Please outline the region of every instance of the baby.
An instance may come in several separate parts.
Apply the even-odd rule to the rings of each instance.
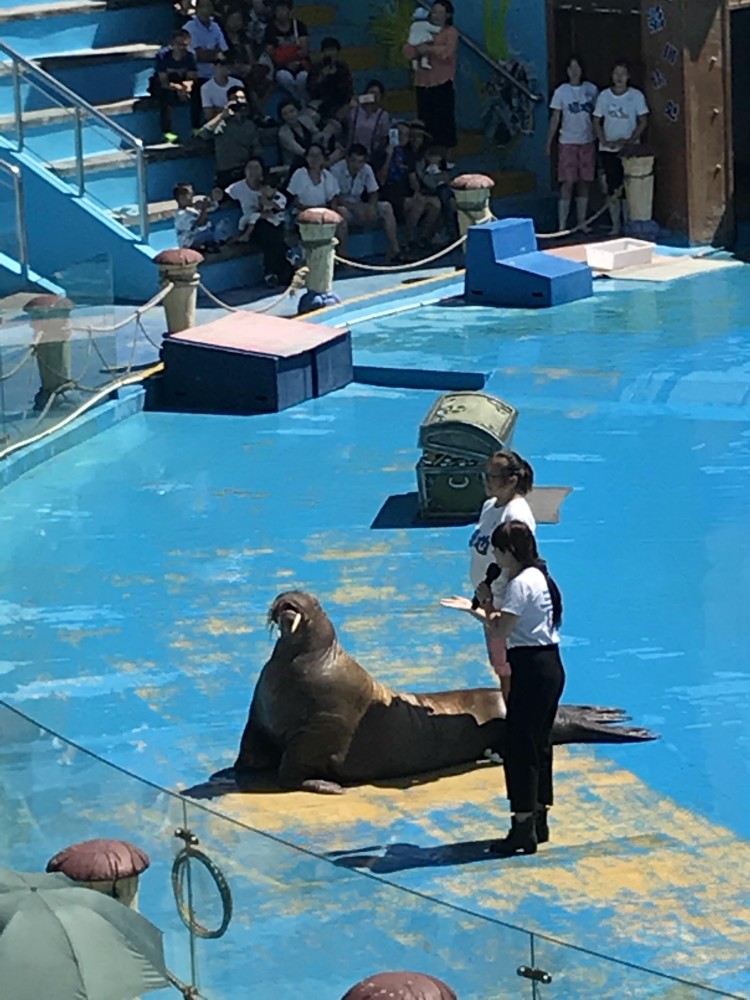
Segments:
[[[430,12],[419,5],[414,12],[407,44],[413,46],[422,45],[431,40],[441,29],[429,21]],[[424,55],[419,59],[412,60],[412,66],[415,70],[419,68],[431,69],[431,63],[428,56]]]
[[[173,193],[178,209],[175,216],[175,227],[179,248],[196,248],[215,249],[220,241],[220,236],[216,231],[213,224],[208,218],[209,214],[218,208],[217,202],[207,197],[196,197],[192,185],[182,182],[175,186]]]
[[[251,238],[255,224],[262,218],[276,227],[285,224],[287,200],[285,195],[278,189],[274,181],[269,179],[263,183],[258,193],[257,206],[249,211],[240,218],[238,225],[239,234],[237,242],[247,242]]]

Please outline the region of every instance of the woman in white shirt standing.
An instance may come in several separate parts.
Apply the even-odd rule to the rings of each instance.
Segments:
[[[629,86],[629,69],[625,61],[618,61],[612,69],[612,85],[599,94],[593,115],[594,127],[599,143],[600,155],[610,197],[609,209],[612,221],[612,235],[618,235],[621,227],[621,191],[624,181],[624,170],[620,152],[625,146],[638,143],[647,125],[649,110],[644,94],[639,90]]]
[[[503,522],[519,519],[528,525],[533,534],[536,529],[536,522],[526,497],[533,487],[533,471],[530,465],[514,451],[501,451],[493,454],[488,461],[485,477],[485,487],[488,499],[482,508],[478,522],[469,540],[470,556],[470,581],[477,599],[483,601],[493,595],[496,602],[501,600],[508,574],[500,574],[491,585],[491,594],[486,582],[488,567],[496,568],[491,542],[494,530]],[[507,701],[510,684],[510,667],[507,660],[504,641],[485,628],[485,636],[490,664],[500,681],[502,692]]]
[[[546,146],[547,157],[551,155],[553,141],[559,130],[558,179],[561,185],[558,206],[558,220],[560,230],[566,230],[574,186],[576,193],[576,215],[578,227],[586,232],[585,222],[588,204],[590,183],[594,180],[596,169],[596,144],[592,117],[599,91],[597,87],[585,79],[585,71],[580,57],[572,54],[566,65],[568,82],[556,87],[550,103],[551,115]]]
[[[493,558],[509,578],[499,608],[487,599],[476,609],[468,598],[456,597],[444,600],[442,604],[470,613],[485,623],[489,631],[506,641],[512,670],[512,683],[507,704],[505,745],[502,750],[507,792],[512,814],[512,827],[506,837],[491,844],[490,851],[504,856],[536,853],[538,843],[549,840],[547,812],[553,801],[553,786],[551,732],[565,681],[565,673],[559,653],[559,629],[562,617],[562,599],[558,588],[538,554],[535,538],[529,526],[520,520],[502,523],[492,534]]]

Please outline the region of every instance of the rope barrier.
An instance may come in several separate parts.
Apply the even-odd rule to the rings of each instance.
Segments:
[[[573,234],[579,231],[584,230],[594,222],[607,211],[614,202],[621,197],[622,187],[607,199],[602,207],[588,219],[572,228],[551,233],[537,233],[538,239],[549,239],[562,238]]]
[[[138,321],[147,312],[161,303],[174,288],[174,283],[167,283],[155,296],[142,306],[138,308],[126,318],[110,327],[96,327],[92,326],[82,327],[73,327],[74,331],[78,332],[107,334],[116,332],[125,327],[134,320]]]
[[[8,372],[0,375],[0,382],[6,381],[16,375],[34,355],[34,348],[30,347],[25,353],[20,362]]]
[[[335,261],[360,270],[383,273],[388,273],[423,267],[444,256],[466,243],[466,236],[461,236],[453,243],[434,254],[422,260],[394,265],[371,265],[347,259],[335,254]]]
[[[258,309],[247,309],[230,305],[224,302],[211,292],[203,283],[199,283],[199,289],[214,303],[227,311],[236,313],[240,312],[262,314],[270,311],[281,303],[286,297],[293,297],[296,292],[303,287],[308,271],[308,267],[302,266],[294,274],[288,287],[275,299],[270,304]]]

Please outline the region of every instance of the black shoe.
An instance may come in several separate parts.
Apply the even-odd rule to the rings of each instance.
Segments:
[[[513,815],[511,830],[505,838],[491,843],[489,849],[491,853],[503,856],[510,856],[520,853],[529,855],[536,853],[538,844],[535,827],[535,816],[532,815],[519,822]]]
[[[534,817],[536,838],[538,844],[548,843],[549,839],[548,807],[540,807],[535,813]]]

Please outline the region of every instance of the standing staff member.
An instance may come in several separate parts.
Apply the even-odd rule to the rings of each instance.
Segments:
[[[562,599],[558,588],[538,554],[535,537],[527,524],[514,520],[502,524],[493,532],[492,542],[496,563],[509,577],[498,613],[489,600],[475,610],[470,599],[461,597],[445,598],[441,603],[445,606],[468,612],[487,624],[490,631],[507,642],[512,680],[507,706],[506,737],[503,760],[507,791],[512,813],[512,828],[506,837],[491,844],[490,851],[505,856],[536,853],[538,843],[549,840],[547,812],[553,801],[552,750],[550,736],[565,680],[564,669],[560,658],[558,630],[562,620]]]
[[[533,471],[530,465],[514,451],[501,451],[493,454],[488,461],[485,477],[485,487],[488,498],[482,508],[478,523],[469,540],[469,547],[471,551],[470,574],[471,585],[481,604],[493,597],[496,603],[502,599],[503,590],[507,582],[507,574],[501,574],[492,585],[492,594],[485,583],[488,567],[495,564],[491,541],[495,529],[502,523],[512,520],[522,520],[534,534],[536,527],[536,521],[526,498],[533,486]],[[510,688],[510,668],[506,657],[504,640],[485,627],[485,636],[490,664],[500,681],[503,696],[507,700]]]

